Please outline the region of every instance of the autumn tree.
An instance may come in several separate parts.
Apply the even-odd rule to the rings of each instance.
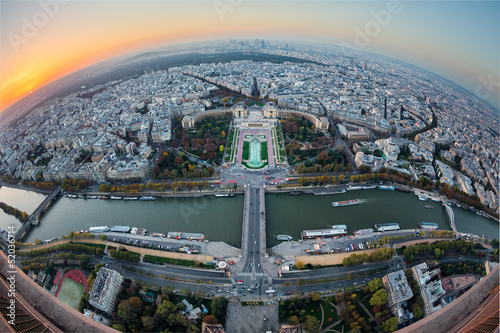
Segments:
[[[213,315],[208,315],[203,318],[203,322],[207,324],[211,324],[213,325],[218,323],[218,319]]]

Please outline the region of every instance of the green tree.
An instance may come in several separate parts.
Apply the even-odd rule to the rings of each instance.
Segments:
[[[227,309],[228,301],[225,297],[214,297],[212,301],[212,314],[216,316],[219,321],[223,321],[224,317],[225,319]]]
[[[373,294],[379,290],[383,287],[383,283],[381,279],[380,278],[376,278],[368,282],[368,286],[371,293]]]
[[[384,331],[387,332],[394,332],[396,329],[398,324],[398,320],[396,317],[392,317],[383,322],[381,326]]]
[[[164,300],[157,308],[156,313],[161,319],[162,319],[168,322],[171,320],[170,315],[174,314],[177,312],[177,308],[172,302]],[[175,316],[174,319],[175,321]]]
[[[423,312],[421,308],[418,304],[414,303],[411,307],[411,309],[414,314],[415,319],[417,320],[423,317]]]
[[[133,306],[130,302],[126,300],[122,300],[119,305],[118,308],[118,317],[124,322],[128,324],[131,324],[136,322],[138,318],[138,314],[140,310]]]
[[[303,324],[303,327],[306,332],[307,333],[319,333],[320,331],[320,324],[319,320],[315,317],[308,315],[307,315]]]
[[[380,289],[371,297],[370,302],[369,300],[370,305],[374,306],[378,305],[382,305],[386,303],[388,298],[388,294],[386,290],[384,289]]]

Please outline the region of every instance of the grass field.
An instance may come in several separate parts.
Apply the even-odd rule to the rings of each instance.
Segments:
[[[261,160],[263,161],[268,159],[268,152],[267,141],[262,143],[261,156]]]
[[[84,286],[81,284],[74,281],[69,278],[65,278],[62,284],[57,297],[59,299],[68,305],[75,309],[77,309],[82,295],[84,291]]]
[[[249,156],[249,142],[245,141],[243,144],[242,159],[243,160],[248,160]]]

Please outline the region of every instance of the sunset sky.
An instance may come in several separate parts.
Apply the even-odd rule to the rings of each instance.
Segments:
[[[44,0],[38,1],[0,0],[1,36],[0,111],[31,92],[58,78],[89,65],[124,54],[161,46],[188,42],[227,38],[243,38],[288,39],[324,42],[334,44],[345,43],[363,50],[386,55],[409,62],[451,79],[473,92],[478,90],[482,96],[489,96],[488,101],[498,107],[499,79],[500,1],[404,1],[393,3],[385,1],[255,1],[251,0],[171,1],[72,1]],[[361,40],[358,31],[369,31],[368,39]]]

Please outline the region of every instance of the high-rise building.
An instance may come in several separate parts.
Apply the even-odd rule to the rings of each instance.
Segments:
[[[367,67],[368,61],[366,60],[362,62],[362,68],[363,70],[367,70]]]
[[[120,287],[123,281],[123,277],[116,271],[101,267],[97,275],[92,288],[89,295],[89,303],[95,307],[110,314],[113,313],[115,305],[115,300],[118,293]]]

